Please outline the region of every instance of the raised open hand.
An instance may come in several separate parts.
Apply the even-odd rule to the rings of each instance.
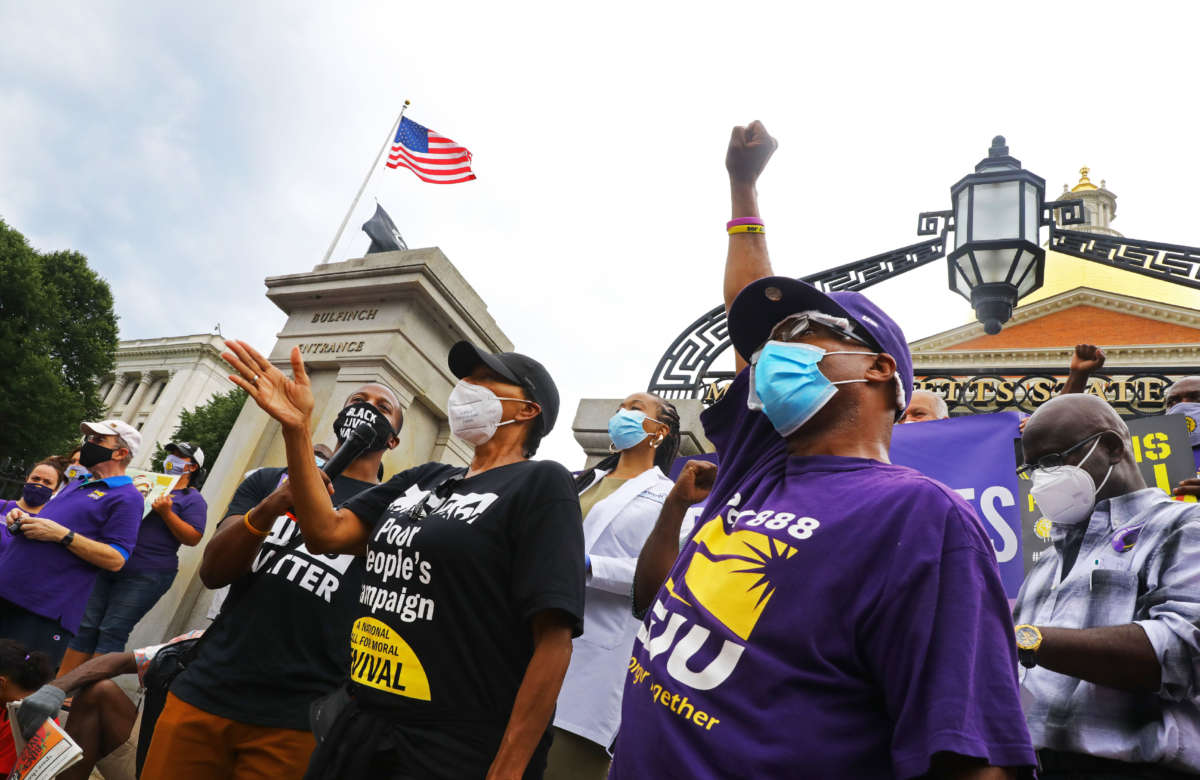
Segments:
[[[227,339],[228,352],[222,353],[222,358],[239,373],[228,378],[246,391],[261,408],[286,428],[301,428],[308,424],[315,404],[309,378],[304,368],[298,347],[294,347],[290,356],[294,376],[291,380],[246,342]]]
[[[756,119],[746,127],[738,126],[733,128],[727,151],[726,166],[731,182],[754,184],[778,146],[778,142],[767,132],[764,125]]]

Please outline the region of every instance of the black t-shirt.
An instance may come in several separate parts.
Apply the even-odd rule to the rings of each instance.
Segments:
[[[585,581],[582,522],[573,480],[567,469],[551,461],[521,461],[463,479],[466,469],[433,463],[411,469],[345,503],[344,508],[355,513],[370,529],[361,596],[351,637],[351,692],[365,708],[384,711],[395,724],[445,725],[443,736],[472,732],[471,740],[451,741],[424,760],[486,769],[496,752],[533,650],[530,618],[540,610],[559,609],[574,618],[574,636],[582,633]]]
[[[197,657],[173,683],[170,690],[183,701],[218,716],[258,726],[309,730],[308,705],[345,681],[350,659],[346,641],[356,614],[363,569],[361,558],[349,555],[313,555],[306,550],[297,524],[286,516],[277,519],[269,536],[264,541],[250,571],[234,582],[220,616],[200,643]],[[242,515],[277,488],[287,470],[280,468],[263,468],[246,477],[237,490],[224,516]],[[370,483],[339,476],[333,480],[335,506],[374,486]]]

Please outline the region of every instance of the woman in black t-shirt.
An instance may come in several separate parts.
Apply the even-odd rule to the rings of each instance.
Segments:
[[[292,351],[292,381],[244,342],[230,342],[225,358],[241,375],[235,379],[267,413],[282,423],[295,509],[311,552],[365,555],[363,584],[350,640],[350,681],[340,702],[326,701],[316,716],[317,745],[308,778],[541,778],[550,739],[548,727],[571,652],[571,638],[582,632],[584,563],[580,509],[571,475],[558,463],[528,460],[554,424],[559,404],[556,387],[542,364],[518,353],[488,354],[463,341],[449,351],[449,368],[460,380],[448,398],[450,431],[475,447],[469,468],[430,463],[402,473],[335,510],[308,451],[313,396],[298,349]]]

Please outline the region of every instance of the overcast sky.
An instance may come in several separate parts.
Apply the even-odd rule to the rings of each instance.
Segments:
[[[1115,228],[1129,236],[1198,246],[1195,33],[1200,7],[1185,3],[824,4],[508,3],[192,3],[168,10],[166,4],[0,0],[0,216],[40,249],[76,248],[112,285],[123,339],[222,331],[270,350],[284,317],[264,296],[263,277],[312,269],[324,252],[405,97],[410,117],[470,147],[478,181],[454,186],[425,185],[408,172],[378,169],[333,259],[358,257],[369,243],[358,228],[380,199],[411,247],[438,245],[480,294],[512,342],[550,367],[564,396],[559,425],[541,453],[577,467],[583,461],[569,427],[580,397],[617,397],[644,388],[662,351],[686,324],[719,301],[728,203],[723,157],[730,126],[761,118],[781,144],[759,188],[776,270],[798,276],[914,242],[918,211],[949,208],[948,188],[984,156],[993,134],[1006,135],[1012,154],[1045,179],[1052,198],[1086,165],[1119,196]],[[913,340],[970,320],[970,306],[947,289],[943,262],[870,290]]]

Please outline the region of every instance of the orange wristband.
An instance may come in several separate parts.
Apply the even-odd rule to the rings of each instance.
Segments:
[[[265,538],[270,535],[270,531],[262,531],[252,525],[249,519],[253,510],[248,510],[243,516],[243,522],[246,530],[256,537]]]

